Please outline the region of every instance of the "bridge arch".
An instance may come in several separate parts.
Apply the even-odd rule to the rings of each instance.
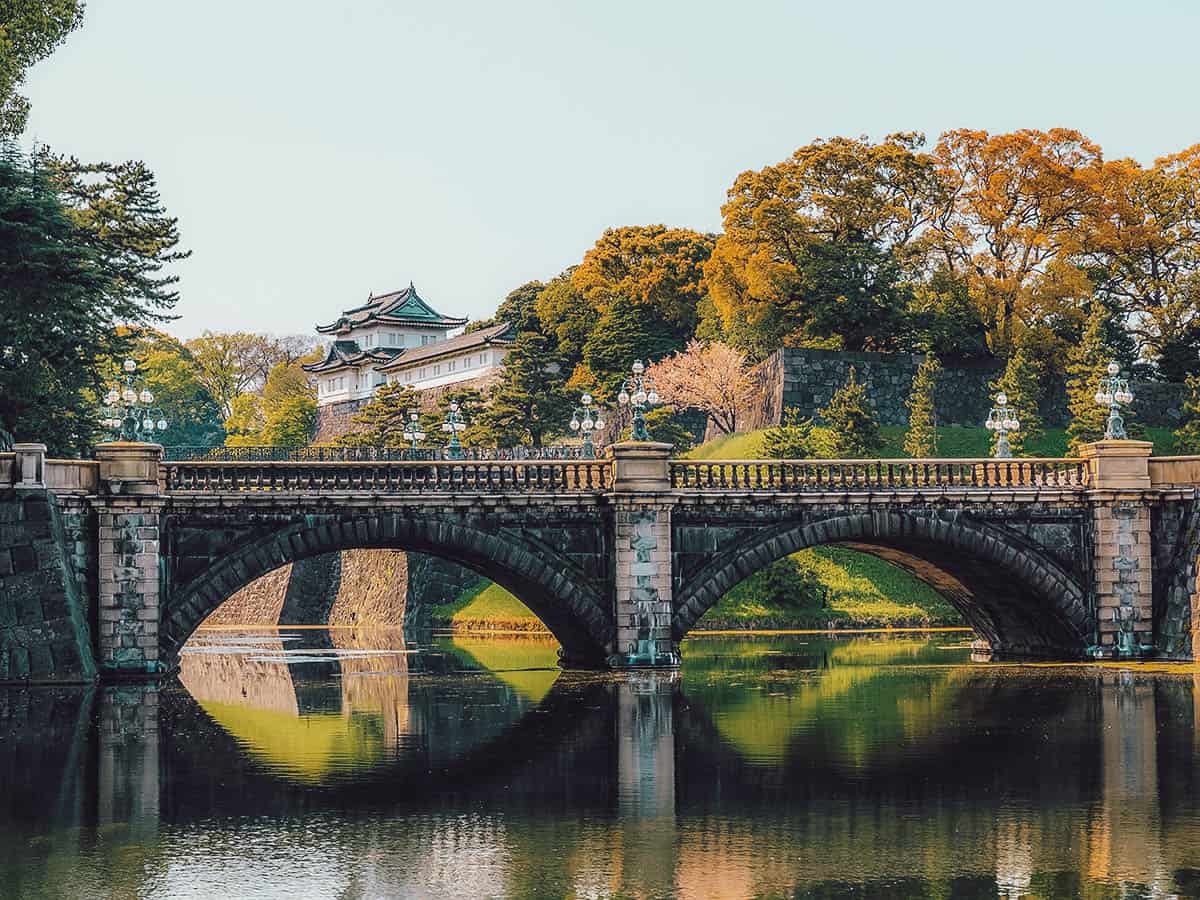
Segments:
[[[749,529],[746,536],[726,547],[676,590],[676,609],[672,621],[673,638],[680,641],[708,609],[733,586],[778,559],[807,548],[824,545],[840,546],[877,556],[913,574],[937,590],[960,612],[966,622],[997,651],[1026,655],[1082,655],[1091,637],[1088,594],[1074,576],[1024,537],[963,514],[926,516],[883,511],[837,515],[816,521],[782,523],[770,528]]]
[[[353,549],[392,549],[424,553],[453,561],[497,583],[521,599],[559,641],[563,658],[577,665],[600,665],[610,652],[611,617],[599,591],[569,559],[530,536],[485,531],[451,515],[424,512],[420,515],[380,514],[356,516],[309,516],[286,522],[254,540],[239,541],[232,535],[210,551],[213,561],[177,585],[167,573],[159,635],[160,659],[173,666],[184,643],[213,611],[242,587],[280,566],[327,553]]]

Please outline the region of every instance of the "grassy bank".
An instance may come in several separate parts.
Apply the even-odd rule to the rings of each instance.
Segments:
[[[751,432],[727,435],[711,440],[692,450],[687,456],[694,459],[706,460],[762,458],[765,429]],[[946,426],[938,429],[938,456],[949,458],[977,458],[990,456],[990,433],[983,427]],[[1023,455],[1045,457],[1061,457],[1066,455],[1068,441],[1066,429],[1050,429],[1027,449]],[[902,426],[885,426],[881,429],[884,445],[879,455],[883,458],[901,458],[905,456],[903,445],[906,429]],[[1146,428],[1146,439],[1154,442],[1154,452],[1159,455],[1172,454],[1174,442],[1171,428]]]
[[[831,595],[830,607],[819,610],[775,606],[753,595],[744,584],[734,588],[698,622],[697,629],[742,629],[870,627],[908,627],[962,624],[955,610],[934,590],[907,573],[875,557],[836,547],[823,547],[799,552],[797,559],[814,570]],[[434,626],[462,632],[495,631],[543,631],[542,623],[516,598],[498,585],[486,583],[466,591],[454,601],[435,608],[433,615]]]

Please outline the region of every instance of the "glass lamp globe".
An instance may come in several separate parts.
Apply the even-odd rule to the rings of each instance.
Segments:
[[[450,402],[449,408],[451,412],[459,412],[459,404],[456,402]]]
[[[634,403],[640,405],[645,403],[647,399],[647,395],[645,391],[639,390],[633,395],[632,399]]]
[[[159,431],[165,431],[169,425],[165,419],[166,418],[160,418],[156,424]]]
[[[985,427],[989,430],[996,430],[996,423],[993,418],[989,417],[985,423]]]
[[[449,432],[453,430],[451,423],[446,422],[441,424],[441,428],[443,432]]]
[[[421,431],[418,431],[414,433],[416,440],[420,441],[424,440],[427,436],[425,432]]]
[[[1116,376],[1119,372],[1119,366],[1117,362],[1113,361],[1107,365],[1107,371],[1110,376]]]
[[[131,388],[127,388],[122,394],[122,399],[128,404],[133,404],[137,402],[137,393]]]
[[[651,389],[647,395],[646,401],[652,405],[657,404],[659,400],[656,390]]]
[[[1128,404],[1132,402],[1133,398],[1132,394],[1129,390],[1118,391],[1116,397],[1119,403],[1124,404]]]
[[[1007,405],[1008,401],[1007,396],[1005,392],[1001,392],[997,394],[996,401],[998,405],[1002,406]]]
[[[1020,422],[1015,416],[1012,420],[1011,428],[1008,430],[1016,431],[1020,431]]]
[[[1008,418],[1003,421],[1003,426],[1004,430],[1009,431],[1015,430],[1015,420]]]
[[[630,396],[626,391],[622,390],[618,395],[618,402],[622,405],[627,405],[630,400]]]
[[[147,389],[143,389],[139,396],[141,403],[146,404],[153,402],[153,394]]]
[[[153,419],[146,417],[148,418],[143,419],[141,424],[143,431],[152,432],[155,427],[155,423]]]
[[[590,393],[584,393],[581,397],[581,401],[582,405],[587,406],[592,405],[593,399]]]
[[[1096,394],[1094,395],[1094,399],[1097,405],[1105,405],[1105,395],[1103,390],[1097,390]]]
[[[581,426],[584,431],[590,431],[594,429],[595,424],[594,420],[589,417],[582,420]]]
[[[579,430],[581,422],[576,418],[572,418],[569,424],[570,429],[574,431]]]
[[[105,398],[105,404],[112,406],[117,404],[121,398],[119,392],[115,389],[110,389]]]
[[[596,430],[602,430],[605,426],[605,421],[601,418],[597,418],[594,424]]]
[[[130,359],[126,359],[123,363],[123,370],[127,373],[133,373],[136,369],[136,364],[134,360]]]
[[[454,424],[454,430],[460,432],[465,431],[467,427],[466,423],[459,422]]]
[[[639,359],[633,363],[632,368],[633,373],[637,374],[641,374],[645,369],[643,364]]]

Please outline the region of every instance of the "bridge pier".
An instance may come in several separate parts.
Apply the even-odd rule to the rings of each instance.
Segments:
[[[167,503],[159,489],[159,467],[163,452],[159,445],[118,442],[98,446],[95,453],[99,466],[99,491],[96,499],[98,552],[96,656],[102,679],[133,679],[154,678],[166,673],[159,659],[159,630],[162,575],[161,517]]]
[[[1148,655],[1154,651],[1153,610],[1152,536],[1150,506],[1145,495],[1152,487],[1148,464],[1153,445],[1149,442],[1121,440],[1096,442],[1081,447],[1081,457],[1089,464],[1090,484],[1088,499],[1092,507],[1094,613],[1095,617],[1095,643],[1088,649],[1092,656],[1130,658]]]
[[[672,444],[626,442],[613,445],[614,479],[612,496],[614,525],[614,649],[607,661],[611,668],[675,667],[680,663],[678,648],[672,640],[672,547],[671,512],[674,504],[670,483],[669,462]]]

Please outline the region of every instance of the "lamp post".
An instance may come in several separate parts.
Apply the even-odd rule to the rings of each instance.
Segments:
[[[632,374],[623,383],[618,399],[620,404],[630,406],[633,412],[633,423],[631,440],[647,442],[651,440],[645,424],[644,413],[646,406],[657,404],[659,399],[651,378],[644,376],[645,367],[639,359],[632,364]]]
[[[419,442],[424,441],[427,435],[421,428],[419,421],[419,412],[415,409],[410,409],[408,421],[405,423],[402,434],[405,439],[411,442],[411,448],[414,460],[416,458]]]
[[[101,424],[112,432],[116,439],[127,441],[146,440],[154,435],[154,431],[162,432],[167,429],[168,424],[161,409],[149,406],[153,401],[153,394],[144,386],[139,393],[134,386],[134,376],[137,366],[133,359],[125,359],[122,367],[125,377],[125,385],[123,390],[114,387],[109,390],[104,399],[105,407]]]
[[[1002,391],[996,395],[996,404],[990,411],[985,425],[988,430],[996,432],[997,436],[997,441],[994,458],[1012,458],[1011,449],[1008,439],[1008,433],[1020,430],[1020,423],[1016,416],[1015,411],[1009,407],[1007,395]]]
[[[450,439],[445,450],[447,458],[453,460],[462,460],[463,452],[459,438],[459,434],[467,429],[467,424],[457,402],[451,402],[441,427],[442,431],[450,434]]]
[[[598,409],[593,410],[593,397],[588,393],[584,393],[580,399],[580,406],[576,408],[569,424],[570,430],[581,433],[582,437],[581,457],[587,459],[595,459],[595,450],[592,433],[603,429],[605,425],[602,412]]]
[[[1112,361],[1107,365],[1107,376],[1101,378],[1099,387],[1094,399],[1099,406],[1108,408],[1109,415],[1104,436],[1106,440],[1127,440],[1123,419],[1120,413],[1120,407],[1132,403],[1133,397],[1127,379],[1120,377],[1120,368],[1118,362]]]

